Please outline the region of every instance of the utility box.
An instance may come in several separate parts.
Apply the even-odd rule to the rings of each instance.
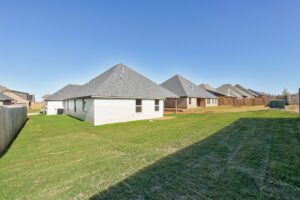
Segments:
[[[63,115],[64,113],[64,109],[57,109],[57,114],[59,115]]]
[[[286,104],[285,100],[279,99],[275,100],[270,100],[270,101],[267,106],[271,109],[285,109],[285,104]]]

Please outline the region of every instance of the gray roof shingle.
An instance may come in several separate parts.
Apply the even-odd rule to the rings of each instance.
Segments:
[[[12,101],[13,99],[1,93],[0,94],[0,101]]]
[[[238,88],[233,86],[230,84],[225,84],[216,89],[219,91],[226,94],[228,96],[230,96],[240,98],[244,98],[253,97],[253,96],[249,94],[244,92]]]
[[[220,95],[223,96],[227,96],[227,95],[219,91],[212,87],[208,84],[201,84],[198,86],[208,91],[209,92],[215,93]]]
[[[160,85],[169,90],[175,94],[182,97],[188,97],[207,98],[217,98],[216,96],[208,92],[204,89],[199,87],[195,84],[179,75],[175,75]]]
[[[71,97],[74,93],[78,92],[78,91],[81,86],[72,84],[69,84],[67,85],[58,91],[51,95],[46,98],[46,101],[61,101],[69,97],[70,95]]]
[[[258,96],[247,89],[242,86],[238,84],[236,84],[235,87],[239,89],[248,95],[248,97],[253,97],[251,98]]]
[[[61,100],[66,99],[76,98],[83,97],[95,97],[128,98],[156,99],[174,98],[178,98],[178,96],[167,90],[140,74],[134,71],[126,66],[122,64],[118,64],[93,79],[87,83],[81,86],[77,86],[72,88],[63,88],[62,91],[58,91],[56,95],[63,94],[67,93],[60,98]],[[47,100],[51,99],[50,96]]]
[[[251,89],[247,89],[250,91],[255,94],[257,95],[255,96],[264,96],[265,94],[261,92],[256,91]]]

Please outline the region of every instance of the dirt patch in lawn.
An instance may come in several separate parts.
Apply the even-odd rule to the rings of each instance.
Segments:
[[[175,116],[165,116],[161,118],[154,119],[155,121],[162,120],[168,120],[176,118]]]
[[[257,105],[253,106],[221,106],[215,107],[197,108],[182,110],[181,112],[177,112],[178,114],[182,114],[199,113],[213,113],[236,112],[240,112],[255,111],[268,110],[268,107],[267,107],[263,105]],[[175,112],[169,111],[167,112],[164,113],[166,114],[172,114]]]

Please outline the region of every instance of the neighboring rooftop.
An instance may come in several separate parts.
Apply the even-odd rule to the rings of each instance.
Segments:
[[[248,95],[248,97],[252,97],[251,98],[258,96],[254,93],[253,93],[244,87],[239,84],[236,84],[235,87],[239,89],[244,92],[244,93]]]
[[[0,86],[0,93],[4,92],[5,91],[9,89],[1,85]]]
[[[261,92],[256,91],[251,89],[247,89],[258,96],[264,96],[265,94]]]
[[[47,98],[46,100],[61,100],[70,98],[87,97],[102,97],[125,98],[132,98],[155,99],[164,99],[167,97],[173,98],[177,98],[178,96],[156,84],[156,83],[152,81],[140,74],[134,71],[123,64],[118,64],[93,79],[87,83],[81,86],[75,85],[69,85]]]
[[[0,101],[12,101],[13,99],[1,93],[0,94]]]
[[[205,89],[201,88],[195,84],[179,75],[176,75],[161,84],[161,86],[169,90],[175,94],[181,97],[187,97],[206,98],[217,98],[216,96],[206,91]]]
[[[20,91],[12,90],[4,86],[1,86],[0,84],[0,93],[9,92],[15,94],[12,96],[16,95],[18,95],[14,97],[18,98],[17,97],[19,98],[20,97],[25,100],[30,101],[34,101],[34,95],[28,94],[30,93]],[[14,98],[13,96],[12,98]]]
[[[69,84],[67,85],[58,91],[51,95],[46,98],[47,101],[61,101],[69,97],[74,95],[75,94],[79,91],[81,86],[79,85],[71,84]]]
[[[211,92],[217,95],[224,96],[228,96],[226,94],[219,91],[212,87],[208,84],[203,84],[203,83],[199,85],[199,87],[204,89],[208,91],[209,92]]]
[[[244,95],[241,91],[230,84],[225,84],[217,88],[217,91],[219,91],[227,95],[228,96],[239,98],[243,98],[245,94]]]

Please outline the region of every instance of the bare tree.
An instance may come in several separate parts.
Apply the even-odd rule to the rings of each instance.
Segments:
[[[287,95],[288,97],[289,93],[287,89],[286,88],[282,91],[282,95],[286,97]]]

